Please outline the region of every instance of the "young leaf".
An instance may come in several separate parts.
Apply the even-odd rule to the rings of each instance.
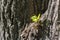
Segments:
[[[40,14],[37,16],[35,15],[31,17],[32,21],[34,22],[38,22],[40,18],[40,15],[42,14]]]
[[[35,15],[31,17],[31,18],[33,22],[37,22],[37,16]]]
[[[41,15],[40,13],[37,18],[39,20]]]

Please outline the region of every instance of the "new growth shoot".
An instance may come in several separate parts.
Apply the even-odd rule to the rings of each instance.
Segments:
[[[38,22],[40,18],[41,14],[39,12],[38,16],[34,15],[31,17],[31,20],[34,22]]]

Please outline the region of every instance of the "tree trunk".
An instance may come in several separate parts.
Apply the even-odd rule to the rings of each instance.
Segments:
[[[56,21],[57,19],[56,19],[57,16],[56,15],[58,15],[58,19],[59,19],[59,15],[58,14],[59,14],[60,11],[58,10],[58,3],[60,5],[59,3],[60,2],[59,0],[0,0],[0,40],[22,40],[20,36],[21,34],[24,30],[23,29],[25,28],[26,24],[29,24],[30,25],[31,22],[31,19],[30,18],[32,15],[35,15],[35,14],[37,15],[40,13],[43,15],[45,14],[45,11],[47,13],[47,16],[46,16],[47,20],[49,20],[52,24],[50,24],[48,25],[50,29],[49,35],[50,34],[49,37],[50,39],[53,40],[55,34],[54,33],[55,33],[55,27],[57,26],[55,25],[57,21]],[[36,33],[37,33],[37,31],[36,32],[34,28],[31,30],[31,28],[28,27],[27,29],[29,29],[33,32],[35,31]],[[32,37],[30,37],[31,36],[31,32],[30,32],[30,36],[28,36],[29,38],[26,39],[33,40]],[[43,36],[42,40],[45,40],[46,39],[44,35]],[[51,30],[53,30],[53,33],[51,34]],[[35,40],[39,40],[40,39],[40,37]],[[41,16],[42,19],[44,20],[43,18],[45,18],[45,17],[42,18]],[[52,19],[52,16],[53,16],[53,19]],[[47,3],[49,2],[50,4]],[[38,31],[38,33],[40,32]],[[33,36],[34,38],[36,38]],[[32,33],[35,34],[35,33]],[[46,11],[46,10],[48,10]],[[52,14],[53,13],[53,15]],[[53,27],[51,28],[51,27]],[[59,1],[59,2],[58,1]],[[60,8],[59,8],[60,9]],[[54,15],[55,15],[55,16]],[[48,17],[48,18],[47,17]],[[51,20],[50,19],[51,19]],[[52,22],[53,22],[53,23]],[[38,24],[38,23],[37,23]],[[35,24],[34,24],[35,25]],[[32,27],[32,26],[31,26]],[[54,30],[53,29],[54,29]],[[33,30],[33,31],[32,30]],[[54,34],[54,35],[53,34]],[[51,36],[50,35],[51,35]],[[53,36],[52,35],[53,35]],[[51,38],[50,38],[51,37]]]
[[[59,21],[60,21],[59,16],[60,13],[59,13],[60,11],[59,10],[60,10],[60,4],[59,3],[60,3],[60,1],[59,0],[49,0],[49,5],[48,5],[48,8],[44,15],[42,15],[41,19],[40,19],[43,22],[44,20],[47,19],[47,22],[49,21],[50,23],[49,24],[48,27],[50,29],[50,32],[49,32],[49,38],[50,40],[60,40],[59,35],[60,35],[59,33],[59,25],[60,25],[60,22]],[[42,20],[43,20],[43,21]]]
[[[41,22],[45,22],[46,25],[46,23],[45,20],[47,20],[47,22],[50,22],[48,23],[47,28],[48,28],[48,36],[46,34],[42,35],[42,39],[40,38],[40,36],[37,36],[38,39],[35,38],[35,36],[40,34],[41,35],[40,33],[42,33],[43,32],[44,33],[44,31],[41,30],[42,32],[38,31],[38,34],[36,33],[36,31],[35,31],[36,35],[34,35],[33,37],[31,36],[32,35],[32,33],[34,34],[34,32],[33,32],[35,29],[32,29],[32,27],[34,27],[34,25],[33,26],[31,26],[32,24],[30,26],[27,27],[27,29],[23,30],[22,34],[21,35],[22,37],[26,36],[27,33],[30,34],[30,36],[28,35],[29,38],[26,39],[27,40],[29,39],[29,40],[40,40],[41,39],[41,40],[60,40],[59,36],[60,34],[59,34],[59,22],[58,21],[60,21],[59,16],[58,14],[60,14],[59,12],[59,5],[60,5],[59,3],[60,1],[59,0],[49,0],[49,4],[48,4],[48,7],[45,13],[41,16],[40,20]],[[30,31],[29,31],[29,33],[28,32],[25,34],[26,31],[28,31],[28,28]],[[29,27],[31,26],[31,29],[29,29]],[[32,37],[32,39],[29,39],[30,38]],[[43,26],[46,27],[45,25]],[[32,32],[31,34],[30,32]],[[36,25],[36,24],[35,24]],[[39,29],[38,29],[39,30]],[[32,31],[31,30],[32,30]],[[40,33],[39,32],[40,32]],[[44,36],[45,35],[45,36]],[[46,37],[47,36],[47,37]]]

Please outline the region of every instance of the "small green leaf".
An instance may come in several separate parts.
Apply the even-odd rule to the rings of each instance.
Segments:
[[[40,20],[40,15],[42,14],[38,14],[38,16],[35,15],[31,17],[32,21],[34,22],[38,22],[39,18]]]
[[[41,15],[40,13],[37,18],[39,20]]]
[[[33,22],[37,22],[37,16],[35,15],[31,17],[31,18]]]

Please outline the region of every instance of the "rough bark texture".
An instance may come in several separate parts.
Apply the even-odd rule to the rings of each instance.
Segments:
[[[41,17],[40,20],[41,20],[41,22],[45,22],[45,20],[47,20],[47,22],[50,22],[48,23],[47,28],[48,28],[48,31],[49,33],[48,33],[48,36],[46,34],[44,34],[45,36],[42,35],[42,32],[44,33],[44,31],[42,31],[43,29],[41,28],[41,30],[42,32],[38,31],[38,34],[35,35],[39,35],[39,32],[41,33],[40,36],[37,37],[38,38],[38,40],[40,40],[40,39],[42,40],[60,40],[60,37],[59,36],[60,34],[59,34],[59,21],[60,21],[59,16],[60,13],[59,13],[59,3],[60,1],[59,0],[49,0],[49,4],[47,10],[46,11]],[[29,40],[37,40],[34,35],[33,37],[28,35],[28,37],[32,37],[32,39]],[[30,30],[32,30],[32,32],[31,35],[32,35],[32,33],[34,34],[34,32],[33,32],[36,29],[32,30],[32,28],[34,25],[31,28]],[[22,36],[26,35],[24,33],[22,33]],[[41,39],[41,37],[40,37],[41,35],[43,36],[42,39]],[[22,32],[29,30],[27,29]],[[46,26],[45,25],[43,26],[44,27],[46,28]],[[28,26],[28,28],[31,26]],[[28,31],[31,32],[31,31]],[[29,38],[26,38],[29,39]],[[31,24],[32,25],[32,24]],[[35,24],[36,25],[36,24]],[[36,32],[35,32],[36,33]],[[30,34],[30,33],[29,33]],[[24,34],[24,35],[23,34]],[[47,37],[46,37],[47,36]],[[48,37],[48,38],[47,38]]]
[[[60,16],[59,18],[60,12],[60,0],[0,0],[0,40],[53,40],[54,39],[55,40],[55,37],[55,33],[58,32],[58,35],[60,32],[57,31],[56,30],[56,26],[59,26],[56,24],[59,24],[60,18],[59,20]],[[41,17],[42,22],[41,20],[42,23],[44,20],[44,18],[48,20],[47,21],[49,20],[50,22],[48,26],[46,27],[44,24],[45,27],[42,28],[39,23],[31,23],[30,17],[35,14],[38,15],[38,13],[42,13],[40,14],[45,15]],[[26,37],[21,38],[21,37],[23,34],[28,38],[24,39]],[[34,26],[39,26],[38,29],[35,29]],[[48,33],[46,34],[44,30],[47,29]],[[58,38],[58,39],[56,39],[57,40],[59,39],[60,36]],[[28,27],[26,27],[27,24]],[[29,37],[26,36],[27,34],[28,36]],[[48,3],[49,1],[49,5]],[[58,18],[58,22],[57,20]],[[57,28],[58,30],[58,27]]]

